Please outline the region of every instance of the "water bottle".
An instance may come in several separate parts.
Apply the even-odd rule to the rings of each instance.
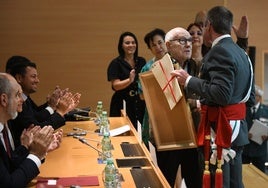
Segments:
[[[100,125],[102,116],[103,106],[103,102],[102,101],[98,101],[97,104],[96,110],[97,118],[95,121],[96,125]]]
[[[108,118],[107,111],[102,111],[102,116],[100,124],[100,135],[104,135],[105,133],[109,133],[110,127],[109,121]]]
[[[106,163],[108,158],[111,158],[112,156],[111,150],[112,148],[110,137],[109,133],[105,132],[107,133],[104,133],[101,143],[102,147],[102,159],[103,163]]]
[[[117,187],[116,176],[116,168],[113,162],[112,158],[108,158],[107,161],[107,163],[103,172],[103,180],[105,188],[115,188]]]

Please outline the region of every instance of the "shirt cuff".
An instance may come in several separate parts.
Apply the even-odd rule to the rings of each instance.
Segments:
[[[196,100],[196,106],[197,108],[201,108],[201,105],[200,100]]]
[[[29,154],[27,157],[27,158],[32,160],[37,166],[39,168],[41,166],[41,162],[39,158],[36,156],[32,154]]]
[[[47,106],[46,109],[50,114],[53,114],[54,112],[54,110],[49,106]]]
[[[185,82],[185,87],[187,87],[189,81],[192,77],[193,76],[188,76]]]

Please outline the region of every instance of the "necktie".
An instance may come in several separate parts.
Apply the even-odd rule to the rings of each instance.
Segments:
[[[4,127],[2,131],[3,136],[6,148],[6,151],[9,157],[11,157],[11,150],[12,152],[11,146],[8,135],[8,132],[6,127],[4,124]]]
[[[256,113],[256,109],[255,105],[252,109],[252,119],[255,119]]]

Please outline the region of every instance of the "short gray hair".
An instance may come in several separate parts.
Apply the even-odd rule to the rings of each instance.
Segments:
[[[0,73],[0,95],[2,95],[4,93],[8,95],[9,97],[11,93],[11,84],[9,79],[8,78],[6,73]]]

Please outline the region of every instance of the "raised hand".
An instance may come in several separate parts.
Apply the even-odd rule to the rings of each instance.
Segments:
[[[238,38],[248,38],[249,27],[248,20],[247,16],[242,16],[241,19],[240,24],[238,28],[234,25],[232,27],[235,34]]]
[[[28,128],[23,130],[23,131],[20,138],[21,144],[22,145],[26,147],[28,149],[33,140],[33,136],[39,131],[42,129],[41,128],[40,126],[34,126],[33,124]]]
[[[177,70],[175,70],[171,72],[171,75],[177,78],[178,81],[180,85],[185,85],[186,80],[188,77],[189,76],[190,76],[185,70],[181,69]]]
[[[47,101],[49,106],[54,110],[56,110],[56,108],[62,94],[62,90],[58,87],[60,86],[56,86],[55,90],[51,93],[53,94],[49,94],[47,97]]]
[[[78,105],[80,101],[81,94],[80,93],[76,93],[76,94],[72,96],[72,102],[70,106],[69,107],[68,111],[70,111],[76,108]]]
[[[48,149],[48,152],[55,150],[60,147],[60,146],[62,139],[63,135],[63,131],[61,128],[60,130],[54,133],[53,136],[54,138]]]
[[[52,142],[54,138],[54,133],[53,135],[54,129],[53,130],[52,126],[44,126],[42,129],[35,133],[33,137],[33,141],[31,143],[29,147],[29,151],[32,155],[33,154],[39,158],[40,160],[44,159],[47,153],[48,149]]]
[[[73,104],[73,100],[72,98],[73,96],[71,92],[66,92],[60,99],[58,104],[57,107],[57,112],[62,116],[63,116],[67,113],[69,112],[69,108],[71,104],[72,105]]]
[[[130,72],[129,78],[131,83],[135,80],[135,74],[136,76],[135,71],[135,69],[132,69]]]

